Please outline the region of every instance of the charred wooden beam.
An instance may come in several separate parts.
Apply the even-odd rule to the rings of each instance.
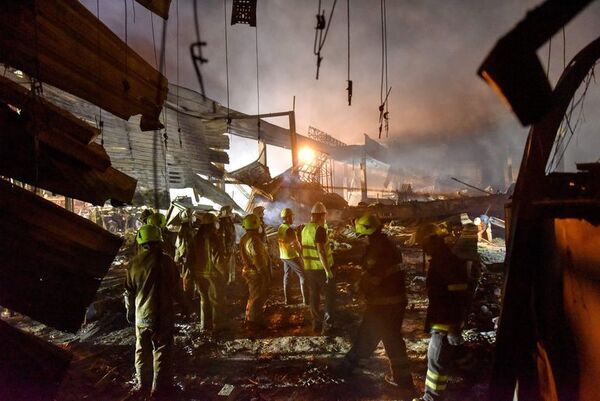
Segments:
[[[171,0],[136,0],[137,2],[156,14],[165,19],[168,19],[169,15],[169,11]]]
[[[43,82],[48,83],[93,103],[123,119],[128,119],[134,115],[142,114],[141,124],[142,130],[161,129],[159,115],[167,94],[167,79],[152,67],[80,3],[75,0],[5,0],[0,3],[0,61],[19,69]]]
[[[122,239],[111,234],[90,221],[74,214],[28,191],[12,185],[6,181],[0,179],[0,230],[3,234],[0,249],[3,259],[0,265],[0,305],[29,316],[38,321],[63,331],[76,332],[82,324],[87,306],[91,303],[100,283],[121,245]]]

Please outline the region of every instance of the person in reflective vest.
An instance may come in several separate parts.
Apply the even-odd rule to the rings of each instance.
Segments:
[[[362,263],[363,271],[357,285],[365,298],[366,307],[351,348],[345,357],[343,366],[348,374],[359,360],[369,358],[381,340],[389,359],[391,373],[385,376],[385,380],[390,384],[414,391],[405,342],[402,336],[402,326],[407,300],[405,284],[405,274],[402,268],[402,255],[382,230],[382,223],[376,215],[366,214],[355,220],[355,232],[360,236],[368,236],[368,245]]]
[[[295,231],[291,226],[293,222],[293,211],[289,208],[284,208],[281,212],[281,217],[283,221],[278,230],[278,236],[279,252],[280,258],[283,264],[283,286],[284,300],[287,305],[291,304],[291,300],[288,296],[288,290],[290,271],[292,271],[298,276],[300,288],[302,296],[302,300],[305,305],[307,304],[303,263],[301,256],[301,247]]]
[[[235,257],[236,237],[235,228],[233,220],[233,210],[231,206],[225,205],[220,209],[219,216],[219,235],[222,249],[221,262],[223,266],[223,269],[226,274],[227,283],[233,283],[236,278],[236,268]]]
[[[427,274],[426,283],[429,302],[424,329],[431,334],[427,357],[428,366],[425,381],[425,391],[423,396],[417,400],[431,401],[442,400],[447,389],[449,368],[455,358],[461,356],[456,354],[457,346],[462,343],[462,328],[468,311],[469,299],[469,276],[466,262],[454,254],[444,240],[444,234],[433,227],[427,235],[420,235],[423,239],[421,243],[424,251],[431,257]],[[429,229],[424,227],[425,232]]]
[[[260,222],[259,218],[255,214],[251,214],[244,217],[242,224],[246,232],[240,240],[240,255],[243,263],[242,274],[248,285],[249,294],[246,309],[245,318],[246,324],[249,329],[259,329],[264,327],[264,305],[268,297],[271,274],[270,267],[270,263],[266,248],[259,232]]]
[[[310,311],[313,323],[313,331],[328,334],[332,327],[335,290],[333,267],[334,261],[331,246],[325,224],[327,211],[322,202],[316,202],[311,211],[311,222],[306,224],[301,232],[302,250],[302,256],[304,263],[305,275],[308,282]],[[320,297],[322,291],[325,296],[324,313],[320,312]]]
[[[182,303],[183,299],[178,284],[176,267],[170,257],[163,252],[161,244],[162,240],[160,229],[156,226],[147,224],[141,227],[136,235],[136,241],[140,248],[127,270],[124,295],[127,320],[135,324],[136,340],[135,352],[136,390],[144,392],[150,390],[157,396],[172,391],[172,357],[174,322],[175,314],[173,304],[174,300]]]

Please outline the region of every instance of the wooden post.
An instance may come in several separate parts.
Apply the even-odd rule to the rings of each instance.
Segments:
[[[366,144],[366,133],[365,135],[365,147],[363,148],[363,152],[361,160],[361,168],[362,172],[361,179],[361,201],[363,202],[367,202],[368,200],[367,181],[367,171]]]
[[[293,171],[296,172],[298,165],[298,158],[297,139],[296,134],[295,115],[295,111],[292,110],[289,114],[289,124],[291,143],[292,165]]]

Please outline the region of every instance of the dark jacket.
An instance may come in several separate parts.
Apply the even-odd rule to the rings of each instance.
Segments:
[[[406,306],[407,302],[405,282],[405,274],[401,267],[402,260],[402,256],[395,246],[384,233],[378,232],[369,236],[369,243],[366,250],[362,265],[364,270],[359,282],[359,287],[365,296],[367,305],[399,305]]]
[[[450,249],[440,238],[431,252],[431,258],[426,281],[429,303],[425,325],[425,330],[429,332],[433,328],[448,326],[451,331],[459,331],[465,319],[470,298],[468,285],[469,279],[465,261],[453,254]]]

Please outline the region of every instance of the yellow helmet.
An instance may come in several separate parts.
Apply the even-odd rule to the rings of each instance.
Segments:
[[[417,230],[415,236],[415,242],[421,245],[429,240],[433,236],[437,236],[442,237],[448,235],[448,232],[437,225],[433,223],[428,223],[420,226]]]
[[[281,210],[280,216],[282,219],[284,218],[293,216],[293,212],[291,208],[285,208]]]
[[[355,232],[359,235],[371,235],[377,231],[383,226],[379,218],[375,215],[369,214],[371,213],[367,213],[358,218],[355,222]]]
[[[316,202],[313,206],[311,210],[311,214],[326,214],[327,212],[327,210],[325,206],[322,202]]]
[[[151,224],[147,224],[139,228],[136,238],[137,245],[143,245],[152,242],[162,242],[162,235],[159,227]]]
[[[260,219],[254,214],[250,214],[248,215],[247,215],[243,218],[242,225],[245,230],[257,230],[260,226]]]
[[[161,213],[157,212],[152,214],[146,219],[146,224],[148,224],[156,226],[160,228],[162,228],[166,226],[166,217]]]

